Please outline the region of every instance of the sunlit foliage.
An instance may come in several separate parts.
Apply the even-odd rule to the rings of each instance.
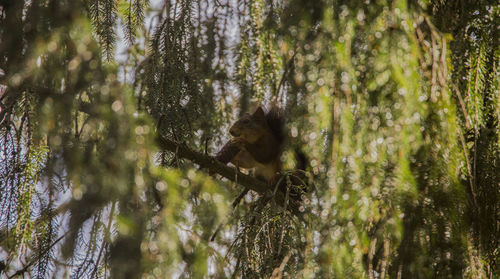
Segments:
[[[500,180],[500,116],[498,27],[500,11],[497,1],[422,1],[263,0],[247,1],[223,0],[84,0],[33,0],[0,2],[0,275],[7,276],[94,278],[204,278],[494,278],[499,276]],[[283,158],[285,171],[295,168],[294,150],[303,150],[308,160],[307,172],[311,186],[297,215],[268,195],[249,194],[234,210],[230,204],[243,187],[205,171],[177,154],[159,149],[154,140],[159,134],[207,155],[213,155],[228,138],[227,125],[257,104],[278,105],[284,110],[288,138]]]

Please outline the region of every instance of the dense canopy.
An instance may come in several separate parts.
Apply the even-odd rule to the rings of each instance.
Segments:
[[[487,278],[500,278],[500,151],[499,36],[500,6],[494,0],[392,0],[372,1],[316,0],[20,0],[0,2],[0,277],[47,278]],[[225,167],[212,158],[230,137],[228,127],[241,116],[259,106],[281,108],[287,136],[282,158],[284,174],[298,168],[297,152],[306,156],[309,191],[301,197],[299,207],[292,207],[288,190],[278,193],[273,186],[247,176],[231,176],[237,169]],[[230,205],[244,188],[254,189],[234,208]]]

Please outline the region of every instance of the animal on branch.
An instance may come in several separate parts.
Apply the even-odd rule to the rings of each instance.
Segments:
[[[293,189],[289,192],[295,201],[300,200],[300,192],[305,191],[305,175],[304,171],[305,163],[300,161],[302,168],[291,172],[281,173],[282,167],[281,156],[283,152],[283,147],[285,139],[284,124],[284,117],[278,107],[274,106],[266,113],[260,105],[253,114],[246,113],[232,125],[229,131],[232,137],[216,155],[216,159],[225,164],[230,162],[238,168],[248,169],[253,170],[253,175],[258,179],[267,183],[271,191],[278,189],[284,193],[293,185],[300,186],[300,189]],[[233,206],[236,206],[248,191],[248,187],[234,201]]]
[[[246,169],[254,169],[254,175],[257,179],[268,182],[281,170],[281,158],[284,139],[283,130],[283,118],[278,108],[273,107],[269,112],[265,113],[262,107],[258,107],[253,114],[246,113],[238,120],[233,124],[229,131],[232,137],[231,141],[217,154],[218,159],[225,152],[224,148],[232,148],[237,147],[238,151],[234,157],[229,161],[236,166]]]

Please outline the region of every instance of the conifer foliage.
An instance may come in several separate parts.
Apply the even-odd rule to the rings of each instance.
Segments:
[[[500,7],[496,1],[394,0],[390,1],[296,0],[21,0],[0,2],[0,277],[63,278],[496,278],[500,276],[500,158],[499,29]],[[289,187],[281,190],[211,159],[229,138],[228,125],[258,104],[279,106],[283,111],[287,133],[282,178]],[[305,160],[309,190],[297,200],[289,175]],[[230,205],[244,187],[254,189],[234,208]]]

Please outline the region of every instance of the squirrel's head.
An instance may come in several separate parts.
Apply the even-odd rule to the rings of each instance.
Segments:
[[[233,137],[239,137],[245,140],[250,143],[254,143],[263,135],[267,132],[268,128],[264,111],[262,107],[258,107],[253,114],[246,113],[238,120],[233,124],[229,131]]]

